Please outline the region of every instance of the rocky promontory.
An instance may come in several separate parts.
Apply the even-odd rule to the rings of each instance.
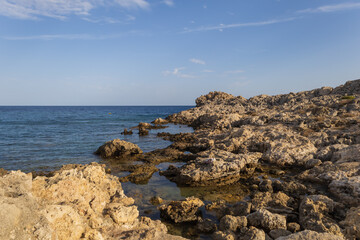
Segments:
[[[141,216],[133,199],[125,196],[120,182],[130,181],[139,184],[146,184],[163,162],[184,162],[177,165],[171,165],[159,174],[174,182],[180,187],[195,189],[211,189],[210,193],[219,193],[216,199],[205,199],[207,195],[188,196],[181,200],[168,199],[152,196],[150,201],[158,207],[158,214],[163,222],[195,227],[196,233],[187,232],[186,238],[198,239],[199,232],[212,239],[227,240],[257,239],[261,240],[330,239],[360,239],[360,80],[354,80],[335,88],[325,87],[313,90],[272,96],[260,95],[248,99],[221,92],[211,92],[196,99],[196,107],[155,121],[153,126],[149,123],[141,123],[136,128],[148,130],[165,128],[164,124],[185,124],[193,127],[195,132],[174,134],[163,132],[157,136],[170,141],[171,145],[166,148],[144,153],[137,145],[118,139],[107,142],[95,152],[107,163],[111,162],[113,170],[127,172],[128,176],[116,177],[105,172],[104,166],[96,163],[85,165],[66,165],[62,169],[46,174],[31,175],[16,171],[0,171],[0,239],[184,239],[167,233],[167,227],[160,221]],[[230,197],[239,194],[234,191],[224,196],[221,191],[239,185],[246,196],[235,200]],[[118,164],[126,159],[137,164]]]

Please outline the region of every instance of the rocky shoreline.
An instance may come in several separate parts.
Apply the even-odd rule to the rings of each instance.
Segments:
[[[196,226],[197,231],[205,233],[213,239],[360,239],[360,80],[354,80],[335,88],[325,87],[309,91],[272,96],[262,95],[247,99],[220,92],[212,92],[196,99],[196,107],[167,117],[166,120],[158,119],[151,124],[138,124],[139,134],[168,123],[191,125],[196,130],[192,133],[171,134],[164,132],[157,135],[173,142],[169,147],[145,153],[134,144],[118,140],[107,142],[96,151],[101,157],[115,162],[124,159],[141,162],[140,164],[118,166],[118,171],[128,171],[130,175],[118,178],[106,172],[104,165],[97,164],[81,165],[66,165],[60,170],[47,174],[26,174],[19,171],[0,171],[0,239],[184,239],[168,234],[165,224],[140,216],[133,199],[125,196],[120,182],[146,183],[158,169],[157,164],[164,162],[185,162],[181,167],[172,166],[159,173],[180,186],[209,187],[221,189],[241,183],[248,190],[248,198],[230,204],[222,199],[205,204],[202,199],[191,197],[181,201],[172,201],[168,198],[163,205],[161,199],[155,198],[162,219],[177,223],[191,223]],[[204,205],[206,210],[215,213],[217,220],[201,217]]]

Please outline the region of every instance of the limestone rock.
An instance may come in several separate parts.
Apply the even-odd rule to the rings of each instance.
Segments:
[[[321,195],[311,195],[304,198],[300,205],[299,209],[300,217],[300,223],[304,229],[312,230],[319,232],[330,232],[330,233],[342,236],[341,230],[340,228],[333,219],[329,217],[329,214],[332,213],[337,205],[333,200],[325,196]]]
[[[261,209],[257,211],[248,215],[247,217],[249,225],[252,226],[262,228],[267,231],[270,231],[274,229],[286,229],[286,217],[278,214],[274,214],[264,209]]]
[[[200,219],[199,214],[200,213],[198,208],[204,206],[204,204],[200,199],[192,197],[188,198],[187,198],[183,201],[173,201],[171,202],[167,205],[163,205],[159,207],[161,217],[172,221],[176,223],[197,221]]]
[[[220,222],[219,229],[223,231],[227,231],[227,230],[235,232],[239,229],[247,226],[247,218],[244,216],[235,216],[227,215],[222,218],[221,218]]]
[[[330,240],[344,240],[344,238],[340,236],[335,235],[328,233],[318,233],[314,231],[309,230],[305,230],[297,233],[294,233],[290,235],[277,238],[277,240],[309,240],[307,239],[316,240],[325,240],[323,239]]]
[[[346,214],[346,218],[341,222],[339,223],[345,228],[344,235],[345,235],[347,239],[360,239],[360,207],[354,207],[349,210],[348,210]]]
[[[123,157],[121,156],[140,154],[142,153],[142,150],[135,144],[118,139],[114,139],[105,143],[105,144],[99,147],[95,154],[100,155],[100,156],[106,158],[115,157]]]

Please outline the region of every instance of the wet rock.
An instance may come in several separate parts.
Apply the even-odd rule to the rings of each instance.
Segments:
[[[299,224],[294,222],[289,222],[291,223],[287,223],[287,230],[291,231],[292,233],[299,232],[301,228]]]
[[[171,202],[167,205],[163,205],[159,207],[160,212],[160,216],[165,219],[170,220],[176,223],[198,221],[200,218],[201,220],[199,207],[204,206],[204,204],[200,199],[192,197],[191,197],[181,201],[173,201]]]
[[[346,218],[342,221],[340,222],[341,226],[345,228],[344,235],[345,235],[347,239],[360,239],[360,207],[354,207],[350,209],[349,209],[346,214]]]
[[[277,240],[305,240],[309,239],[314,240],[325,240],[323,239],[330,240],[344,240],[344,238],[340,236],[335,235],[328,233],[320,233],[313,231],[309,230],[305,230],[297,233],[294,233],[290,235],[277,238]]]
[[[257,211],[248,215],[247,217],[249,225],[252,226],[259,227],[267,231],[270,231],[274,229],[286,229],[286,218],[283,216],[278,214],[274,214],[264,209],[261,209]]]
[[[99,147],[95,154],[99,155],[104,158],[111,158],[124,157],[122,156],[141,154],[142,150],[135,144],[118,139],[114,139],[105,143],[105,144]]]
[[[271,180],[267,179],[263,180],[259,185],[259,190],[263,192],[271,192],[273,191],[272,182]]]
[[[236,239],[236,235],[232,232],[230,231],[226,232],[220,231],[218,231],[212,234],[212,239],[215,240],[234,240]]]
[[[145,136],[149,134],[149,131],[144,127],[139,127],[139,136]]]
[[[158,170],[153,164],[139,164],[135,165],[132,165],[125,169],[131,173],[127,176],[119,178],[121,182],[127,182],[129,181],[136,184],[146,184],[155,172],[159,171]]]
[[[303,228],[309,230],[320,232],[329,232],[333,234],[342,236],[341,230],[334,220],[329,216],[334,210],[337,205],[333,200],[325,196],[321,195],[311,195],[304,198],[300,205],[299,209],[299,213],[300,223]]]
[[[271,230],[269,233],[270,237],[274,239],[276,239],[282,236],[287,236],[291,234],[291,232],[287,230],[283,229],[273,229],[275,230]]]
[[[210,219],[206,218],[207,219],[203,219],[199,220],[199,221],[196,226],[197,230],[204,233],[212,233],[216,231],[217,230],[217,226],[215,222]]]
[[[123,132],[120,133],[123,135],[132,135],[133,133],[133,131],[131,130],[127,130],[127,128],[125,128]]]
[[[227,231],[227,230],[235,232],[239,229],[247,226],[247,218],[244,216],[235,216],[227,215],[222,218],[221,218],[220,222],[219,229],[223,231]]]
[[[150,201],[151,204],[156,206],[157,205],[161,205],[163,203],[163,199],[157,196],[155,196],[151,198]]]
[[[249,202],[239,202],[237,203],[231,207],[231,209],[232,215],[239,216],[245,216],[249,214],[250,214],[252,206],[253,205]]]

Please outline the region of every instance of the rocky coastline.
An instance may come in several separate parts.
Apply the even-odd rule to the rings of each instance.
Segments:
[[[157,164],[164,162],[185,162],[181,167],[172,166],[159,173],[180,186],[211,187],[219,190],[239,184],[245,186],[248,198],[229,203],[224,199],[218,199],[209,203],[197,197],[190,197],[180,201],[163,200],[155,197],[151,201],[157,205],[162,219],[173,223],[190,223],[196,226],[196,231],[207,234],[208,238],[221,240],[250,239],[295,239],[360,239],[360,80],[353,80],[335,88],[325,87],[309,91],[271,96],[261,95],[247,99],[220,92],[212,92],[196,99],[196,107],[169,116],[165,119],[157,119],[152,123],[139,123],[139,135],[145,134],[148,130],[165,128],[164,123],[185,124],[193,127],[195,132],[174,134],[163,132],[157,136],[172,142],[169,147],[145,153],[135,144],[116,139],[105,143],[95,153],[114,162],[126,159],[141,164],[117,166],[116,170],[130,172],[127,176],[118,178],[112,175],[105,165],[94,163],[86,165],[66,165],[60,170],[45,174],[37,173],[26,174],[19,171],[0,171],[0,239],[185,239],[167,233],[167,228],[161,221],[139,216],[139,212],[132,198],[125,196],[120,183],[129,181],[144,184],[158,171]],[[202,211],[213,212],[217,219],[204,218]],[[190,232],[185,238],[194,238]]]

